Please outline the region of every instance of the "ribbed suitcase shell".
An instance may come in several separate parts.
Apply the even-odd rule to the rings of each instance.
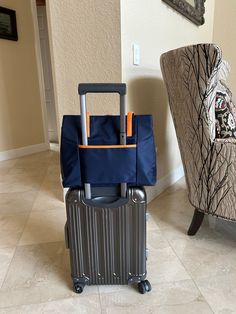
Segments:
[[[124,284],[143,281],[146,276],[146,194],[144,188],[129,188],[127,192],[128,197],[125,204],[115,207],[111,206],[99,207],[99,205],[93,206],[84,199],[84,190],[70,190],[67,194],[66,200],[67,214],[67,222],[65,228],[66,242],[70,250],[71,272],[73,280],[90,285],[95,284]]]

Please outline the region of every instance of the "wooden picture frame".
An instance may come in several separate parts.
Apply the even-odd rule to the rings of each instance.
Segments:
[[[16,12],[13,10],[3,7],[0,6],[0,38],[10,40],[17,41],[18,39],[17,29],[16,20]]]
[[[194,0],[190,1],[186,0],[161,0],[163,1],[180,13],[195,24],[199,26],[204,24],[205,20],[204,19],[205,8],[204,4],[205,0]],[[195,5],[190,4],[194,1]]]

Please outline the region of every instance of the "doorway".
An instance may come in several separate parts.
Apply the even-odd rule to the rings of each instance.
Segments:
[[[58,143],[58,133],[56,113],[55,100],[53,84],[52,70],[50,50],[49,42],[48,29],[47,17],[45,0],[36,0],[37,15],[37,19],[39,35],[41,58],[42,71],[44,84],[44,95],[46,111],[47,121],[47,129],[49,141],[51,143]]]

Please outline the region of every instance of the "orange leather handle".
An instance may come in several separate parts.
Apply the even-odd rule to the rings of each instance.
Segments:
[[[132,135],[133,115],[135,113],[131,112],[128,112],[127,115],[127,137],[131,137]],[[90,137],[90,113],[88,112],[86,112],[86,119],[87,133],[87,137]]]
[[[94,148],[134,148],[138,145],[134,144],[128,144],[126,145],[79,145],[79,148],[83,148],[87,149]]]
[[[86,112],[86,121],[87,135],[88,139],[90,136],[90,113],[88,112]]]
[[[133,116],[133,112],[128,112],[127,115],[127,137],[131,137],[132,135],[132,126]]]

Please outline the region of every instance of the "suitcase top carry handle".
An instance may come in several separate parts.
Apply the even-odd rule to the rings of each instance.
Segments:
[[[122,83],[81,83],[80,85],[79,83],[78,89],[79,95],[84,95],[88,93],[119,93],[121,97],[122,96],[126,95],[126,84]]]

